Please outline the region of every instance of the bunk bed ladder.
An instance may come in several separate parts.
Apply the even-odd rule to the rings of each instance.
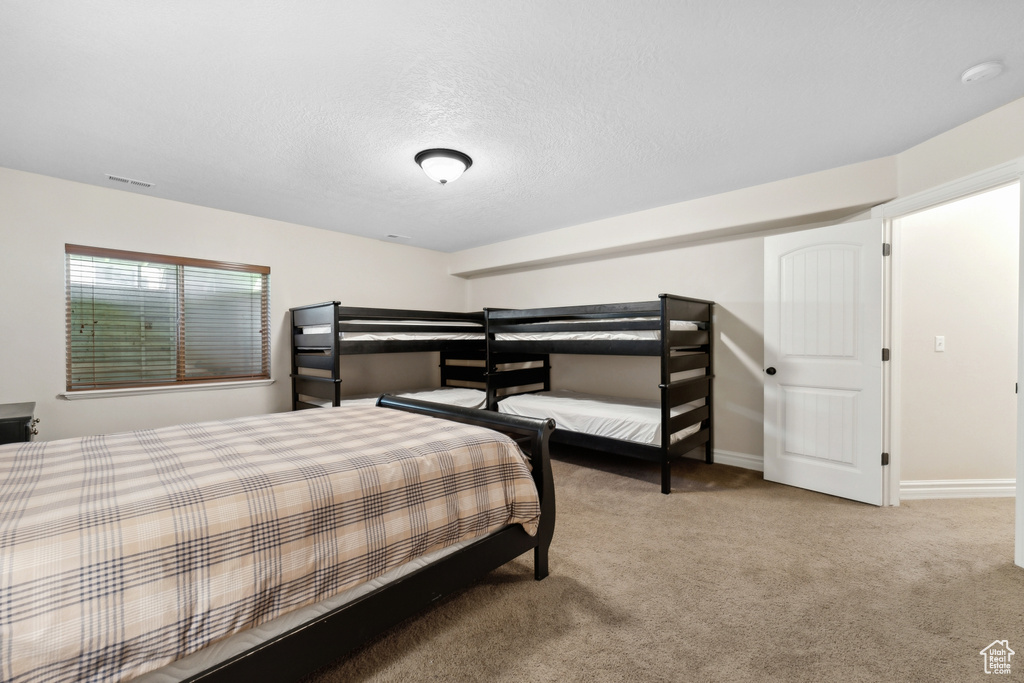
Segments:
[[[338,352],[338,309],[340,302],[335,301],[294,308],[290,310],[291,322],[291,396],[292,410],[316,408],[321,406],[301,400],[299,396],[307,396],[331,402],[334,407],[340,405],[340,360]],[[305,335],[299,331],[305,326],[328,324],[332,330],[328,333]],[[302,369],[326,372],[322,375],[302,373]],[[309,344],[312,348],[300,347],[300,344]]]
[[[705,463],[714,464],[713,420],[713,302],[665,294],[659,295],[661,315],[661,375],[660,379],[661,407],[662,493],[671,492],[671,463],[674,451],[680,455],[687,444],[704,445]],[[672,340],[681,338],[672,331],[671,324],[674,319],[695,320],[703,324],[703,334],[695,335],[699,340],[698,345],[675,347]],[[673,445],[671,439],[680,422],[690,423],[700,415],[701,432]],[[691,413],[691,418],[672,418],[672,408],[699,398],[704,398],[704,406]],[[674,373],[701,369],[704,375],[676,381],[672,379]],[[672,355],[677,348],[693,348],[699,353],[683,355]],[[682,333],[691,336],[695,333]]]
[[[486,409],[498,411],[499,390],[513,388],[519,389],[515,393],[547,392],[551,390],[550,367],[550,353],[516,352],[498,352],[494,350],[495,334],[491,327],[493,312],[501,309],[484,309],[484,317],[486,346],[485,355]],[[530,364],[531,367],[508,370],[499,370],[499,366],[507,364]]]

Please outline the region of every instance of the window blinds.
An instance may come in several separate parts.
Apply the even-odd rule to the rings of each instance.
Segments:
[[[184,383],[269,378],[269,268],[66,245],[67,339],[67,390],[103,389]]]

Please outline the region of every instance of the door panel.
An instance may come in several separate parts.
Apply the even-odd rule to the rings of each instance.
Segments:
[[[789,456],[800,456],[837,463],[853,464],[855,434],[854,427],[859,392],[782,386],[780,401],[783,415],[785,440],[782,451]]]
[[[783,355],[790,357],[856,357],[857,273],[859,250],[848,245],[824,245],[800,249],[782,256],[781,261],[782,281],[780,291],[782,337],[780,350]]]
[[[881,220],[873,219],[765,238],[765,369],[765,410],[765,479],[874,504],[881,504],[882,384],[881,362],[882,334],[882,283]]]

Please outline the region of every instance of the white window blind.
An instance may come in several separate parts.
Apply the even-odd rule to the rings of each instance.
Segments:
[[[67,387],[69,391],[269,378],[269,268],[265,267],[66,245],[67,341]]]

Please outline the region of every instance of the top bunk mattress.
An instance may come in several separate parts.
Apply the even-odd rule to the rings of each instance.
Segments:
[[[660,339],[660,330],[604,329],[584,329],[588,326],[614,327],[617,323],[654,322],[658,318],[619,318],[611,319],[573,320],[572,325],[578,325],[581,329],[565,331],[528,332],[529,324],[520,326],[523,331],[497,333],[494,338],[499,341],[625,341]],[[669,328],[674,331],[691,331],[698,330],[699,326],[697,322],[672,320]],[[535,323],[540,325],[549,323]]]
[[[481,340],[485,338],[481,324],[468,322],[445,322],[443,327],[466,327],[466,332],[453,332],[415,331],[416,326],[437,326],[438,322],[407,320],[398,321],[362,320],[351,320],[340,323],[339,340],[344,341],[413,341],[436,340]],[[301,326],[301,334],[331,334],[331,324]],[[394,326],[395,330],[355,331],[344,330],[346,324],[357,325],[371,325],[383,327]]]
[[[529,417],[554,419],[558,429],[657,446],[661,446],[661,409],[659,400],[626,398],[589,394],[564,390],[555,390],[546,392],[527,393],[504,397],[498,403],[499,412]],[[671,443],[675,443],[701,430],[699,422],[671,435]],[[693,403],[675,407],[671,410],[673,417],[703,405],[702,399]]]

